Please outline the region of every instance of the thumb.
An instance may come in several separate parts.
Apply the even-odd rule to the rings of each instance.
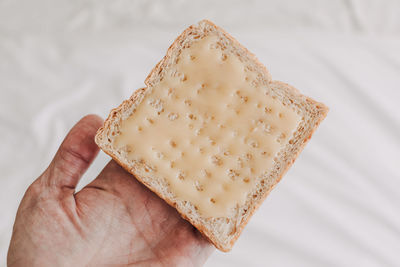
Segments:
[[[87,115],[74,125],[65,138],[49,166],[40,178],[45,185],[50,187],[54,187],[58,189],[69,189],[74,191],[81,177],[90,165],[97,155],[99,149],[94,141],[94,137],[98,128],[102,125],[102,119],[96,115]]]

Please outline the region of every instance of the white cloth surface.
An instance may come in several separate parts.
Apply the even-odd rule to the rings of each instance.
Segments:
[[[26,188],[44,170],[67,132],[77,120],[88,113],[96,113],[105,117],[109,111],[143,84],[145,77],[163,55],[176,36],[186,27],[204,18],[209,18],[227,30],[259,58],[269,69],[274,79],[289,82],[305,94],[325,103],[331,108],[330,112],[294,165],[252,218],[232,251],[228,254],[215,251],[205,266],[400,266],[400,114],[399,110],[400,90],[400,1],[333,1],[327,0],[275,1],[151,1],[105,0],[87,1],[67,0],[53,1],[49,0],[23,1],[0,0],[0,159],[0,265],[4,265],[16,210]],[[82,180],[80,186],[92,180],[110,158],[101,153]]]

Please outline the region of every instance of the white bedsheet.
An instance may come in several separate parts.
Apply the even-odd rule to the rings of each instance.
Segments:
[[[143,84],[143,80],[176,36],[187,26],[203,18],[209,18],[227,30],[259,57],[260,61],[266,64],[275,79],[290,83],[306,94],[327,104],[331,111],[295,164],[253,217],[232,251],[227,254],[216,251],[205,266],[400,266],[400,113],[398,108],[400,100],[400,1],[288,1],[153,1],[102,1],[52,0],[22,1],[0,0],[0,253],[0,265],[4,265],[15,213],[26,188],[43,170],[50,161],[62,139],[73,124],[85,114],[96,113],[105,117],[109,111]],[[110,158],[101,153],[82,181],[81,186],[91,180]]]

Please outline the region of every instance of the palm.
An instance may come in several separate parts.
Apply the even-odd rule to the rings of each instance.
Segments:
[[[207,246],[206,242],[191,225],[182,219],[176,211],[134,179],[113,162],[111,162],[96,181],[78,193],[75,198],[77,207],[80,211],[82,224],[90,230],[84,234],[90,247],[94,248],[92,265],[97,267],[98,263],[106,262],[124,264],[131,264],[140,263],[144,265],[157,264],[169,266],[173,266],[178,264],[183,266],[198,265],[198,263],[192,261],[193,248],[199,250],[203,246]],[[101,229],[101,234],[92,232],[91,229]]]
[[[78,151],[67,147],[69,135],[75,135],[73,129],[64,142],[52,163],[42,176],[38,178],[26,193],[18,211],[9,251],[8,265],[23,266],[27,264],[42,266],[46,265],[71,266],[150,266],[197,266],[204,262],[213,249],[205,239],[187,222],[183,220],[175,210],[138,182],[112,160],[94,181],[75,194],[74,189],[79,178],[95,156],[97,149],[92,142],[93,129],[89,129],[92,133],[75,134],[90,136],[90,147],[86,150],[81,144]],[[56,164],[61,157],[63,164]],[[74,160],[81,158],[80,162]]]

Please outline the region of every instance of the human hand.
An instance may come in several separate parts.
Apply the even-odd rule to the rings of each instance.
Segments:
[[[94,115],[89,115],[80,120],[70,131],[47,169],[27,190],[22,200],[17,213],[8,254],[8,266],[106,266],[195,266],[202,265],[214,249],[200,234],[194,227],[180,217],[176,210],[169,206],[113,161],[109,162],[95,180],[75,194],[75,188],[80,178],[97,155],[98,148],[94,141],[94,135],[102,123],[101,119]]]

